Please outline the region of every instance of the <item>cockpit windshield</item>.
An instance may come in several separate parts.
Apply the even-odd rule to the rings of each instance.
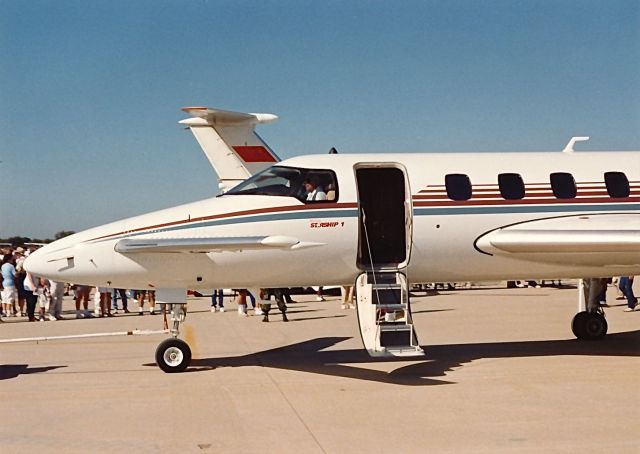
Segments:
[[[246,180],[228,191],[223,195],[260,195],[294,197],[306,203],[333,201],[337,200],[337,184],[334,172],[329,170],[304,169],[280,166],[272,166]]]

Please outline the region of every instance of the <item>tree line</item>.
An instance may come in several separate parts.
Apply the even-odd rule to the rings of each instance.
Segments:
[[[74,231],[63,231],[56,232],[53,239],[46,239],[34,238],[19,236],[14,236],[7,238],[0,238],[0,243],[7,243],[14,247],[23,246],[28,243],[51,243],[51,242],[65,237],[75,233]]]

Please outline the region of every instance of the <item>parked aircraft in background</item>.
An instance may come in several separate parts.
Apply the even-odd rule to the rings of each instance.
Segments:
[[[436,282],[576,278],[587,279],[593,294],[601,277],[640,274],[640,152],[573,152],[574,138],[562,152],[366,154],[334,154],[301,156],[281,161],[254,132],[255,125],[276,119],[271,114],[242,114],[198,107],[183,109],[193,117],[181,122],[192,130],[219,175],[224,195],[115,222],[66,237],[36,251],[24,264],[30,272],[56,280],[119,288],[157,289],[157,300],[173,304],[173,337],[159,345],[155,359],[164,371],[180,371],[187,367],[191,356],[188,345],[177,338],[187,289],[283,287],[322,285],[355,285],[360,329],[365,347],[373,356],[410,356],[422,354],[412,322],[408,288],[410,282]],[[573,334],[582,339],[597,339],[606,335],[607,325],[602,308],[593,304],[582,305],[572,323]]]

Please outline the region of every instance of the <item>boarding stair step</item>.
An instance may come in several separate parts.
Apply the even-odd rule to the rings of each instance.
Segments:
[[[379,325],[381,331],[389,332],[394,331],[412,331],[413,325],[402,322],[402,323],[385,322],[381,322]]]
[[[356,282],[356,294],[358,301],[357,305],[360,329],[365,347],[370,355],[387,357],[400,356],[418,356],[424,353],[419,345],[412,321],[410,306],[408,282],[402,269],[393,270],[379,270],[364,272],[359,276]]]

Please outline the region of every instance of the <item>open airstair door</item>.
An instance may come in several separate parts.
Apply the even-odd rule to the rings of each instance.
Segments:
[[[412,211],[409,188],[404,168],[397,164],[363,164],[356,165],[355,170],[358,190],[359,210],[359,234],[358,265],[363,272],[358,277],[355,285],[359,326],[364,345],[370,355],[378,357],[420,356],[425,354],[419,345],[412,319],[406,270],[410,258],[412,227]]]

